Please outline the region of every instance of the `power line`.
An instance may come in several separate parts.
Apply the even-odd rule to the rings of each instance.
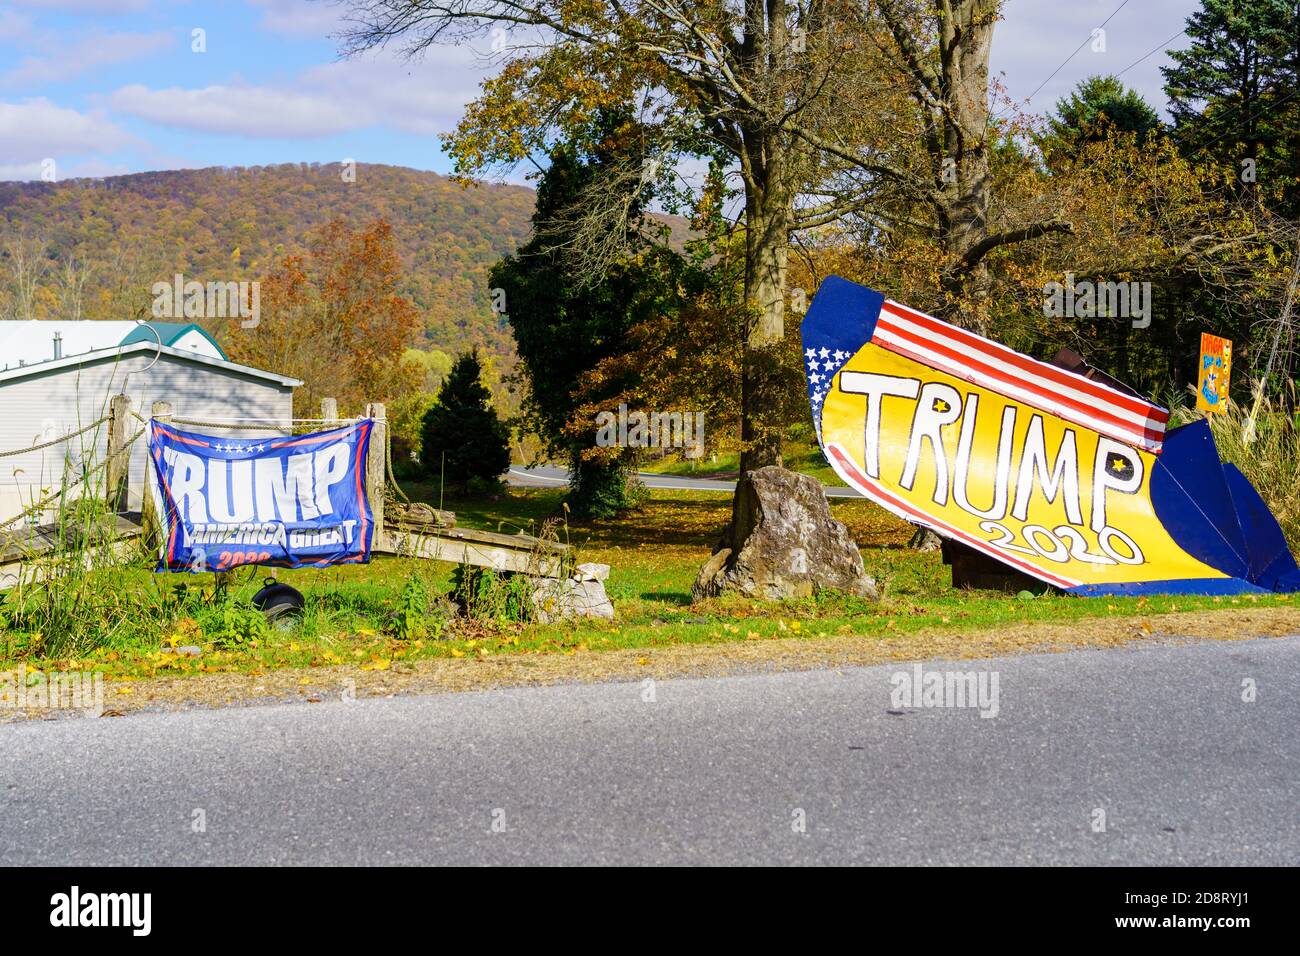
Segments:
[[[1094,37],[1096,29],[1104,28],[1127,4],[1130,0],[1123,0],[1120,4],[1084,41],[1042,81],[1039,85],[1023,102],[1027,104],[1052,80]],[[1010,106],[1001,111],[996,115],[1001,116]]]
[[[1157,46],[1122,70],[1113,75],[1117,78],[1125,73],[1162,49],[1167,49],[1168,45],[1185,34],[1186,30],[1185,28],[1176,34]]]

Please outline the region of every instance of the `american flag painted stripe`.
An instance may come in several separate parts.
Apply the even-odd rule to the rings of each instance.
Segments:
[[[1078,387],[1078,383],[1096,384],[1085,378],[1067,373],[1070,377],[1063,381],[1041,375],[1039,369],[1022,367],[1017,363],[1007,361],[1003,356],[973,347],[956,338],[944,338],[921,329],[907,321],[879,323],[877,327],[891,337],[904,339],[914,347],[932,348],[961,368],[972,362],[971,369],[994,379],[1007,379],[1040,392],[1046,398],[1059,398],[1067,401],[1082,413],[1091,414],[1099,412],[1110,419],[1134,428],[1153,430],[1158,438],[1163,434],[1164,420],[1153,415],[1154,406],[1145,405],[1134,411],[1130,405],[1113,402]],[[1053,371],[1065,371],[1048,366]]]
[[[1063,369],[1034,360],[978,336],[888,301],[881,313],[872,341],[879,345],[991,389],[1045,408],[1065,419],[1158,453],[1169,414],[1164,409]]]
[[[1168,421],[1168,411],[1152,403],[1056,366],[1028,357],[1006,346],[942,321],[892,300],[887,300],[882,308],[892,316],[920,326],[927,334],[944,336],[970,345],[993,357],[997,357],[1025,371],[1086,393],[1099,400],[1105,401],[1164,423]]]
[[[888,349],[926,364],[939,367],[959,377],[985,386],[1002,394],[1050,411],[1062,418],[1157,453],[1162,445],[1163,430],[1141,426],[1089,405],[1074,401],[1060,394],[1033,388],[1022,379],[999,374],[995,368],[932,341],[918,341],[912,336],[901,335],[879,325],[872,341]]]

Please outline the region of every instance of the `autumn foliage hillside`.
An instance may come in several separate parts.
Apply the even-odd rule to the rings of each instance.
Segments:
[[[476,344],[501,355],[512,350],[509,329],[492,311],[486,276],[491,265],[526,239],[535,193],[524,187],[486,184],[464,187],[439,174],[395,166],[358,164],[349,183],[338,164],[288,164],[272,166],[165,171],[54,183],[0,183],[0,234],[21,234],[39,244],[42,255],[61,265],[74,262],[84,289],[79,298],[84,318],[148,318],[152,283],[178,273],[199,281],[263,279],[287,256],[306,253],[312,234],[339,217],[355,229],[382,218],[392,225],[394,245],[401,260],[401,292],[420,313],[414,346],[460,351]],[[36,317],[63,317],[53,290],[35,305]]]

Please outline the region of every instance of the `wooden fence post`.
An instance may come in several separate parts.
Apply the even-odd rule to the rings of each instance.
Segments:
[[[107,447],[106,454],[106,479],[105,490],[107,509],[115,514],[126,509],[129,484],[129,464],[130,454],[127,445],[127,424],[131,414],[131,398],[125,394],[117,394],[110,397]]]
[[[338,412],[337,401],[333,398],[322,398],[320,405],[320,417],[327,425],[332,424],[338,420]]]
[[[374,420],[374,426],[370,439],[367,467],[367,482],[368,494],[374,518],[374,534],[373,541],[376,546],[383,540],[384,526],[384,506],[386,487],[386,466],[388,434],[385,405],[381,403],[369,403],[366,407],[365,416]]]
[[[142,505],[142,526],[143,538],[147,548],[157,548],[162,539],[162,516],[157,514],[152,492],[153,461],[147,458],[143,484]],[[173,416],[172,406],[169,402],[155,401],[151,408],[151,417],[159,422],[169,423]]]

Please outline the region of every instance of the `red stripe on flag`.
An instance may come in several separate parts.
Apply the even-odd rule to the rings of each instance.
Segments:
[[[1060,416],[1101,432],[1141,444],[1161,445],[1164,430],[1138,425],[1099,408],[1091,407],[1028,381],[1013,378],[991,367],[936,342],[923,339],[910,332],[889,325],[886,331],[915,345],[919,351],[906,350],[891,342],[878,341],[879,346],[923,362],[927,360],[926,351],[936,353],[965,368],[980,372],[985,376],[1008,385],[1013,385],[1037,395],[1048,405],[1061,405],[1073,413]],[[1106,422],[1106,426],[1098,427],[1099,422]]]
[[[178,432],[163,426],[155,421],[154,423],[156,428],[172,440],[186,444],[201,447],[211,447],[209,442],[188,437]]]
[[[899,318],[916,323],[934,334],[955,340],[1015,366],[1032,375],[1075,389],[1159,423],[1168,423],[1168,411],[1142,399],[1126,394],[1077,374],[1031,358],[976,334],[889,300],[881,309]],[[890,324],[891,330],[898,331],[897,327]]]

